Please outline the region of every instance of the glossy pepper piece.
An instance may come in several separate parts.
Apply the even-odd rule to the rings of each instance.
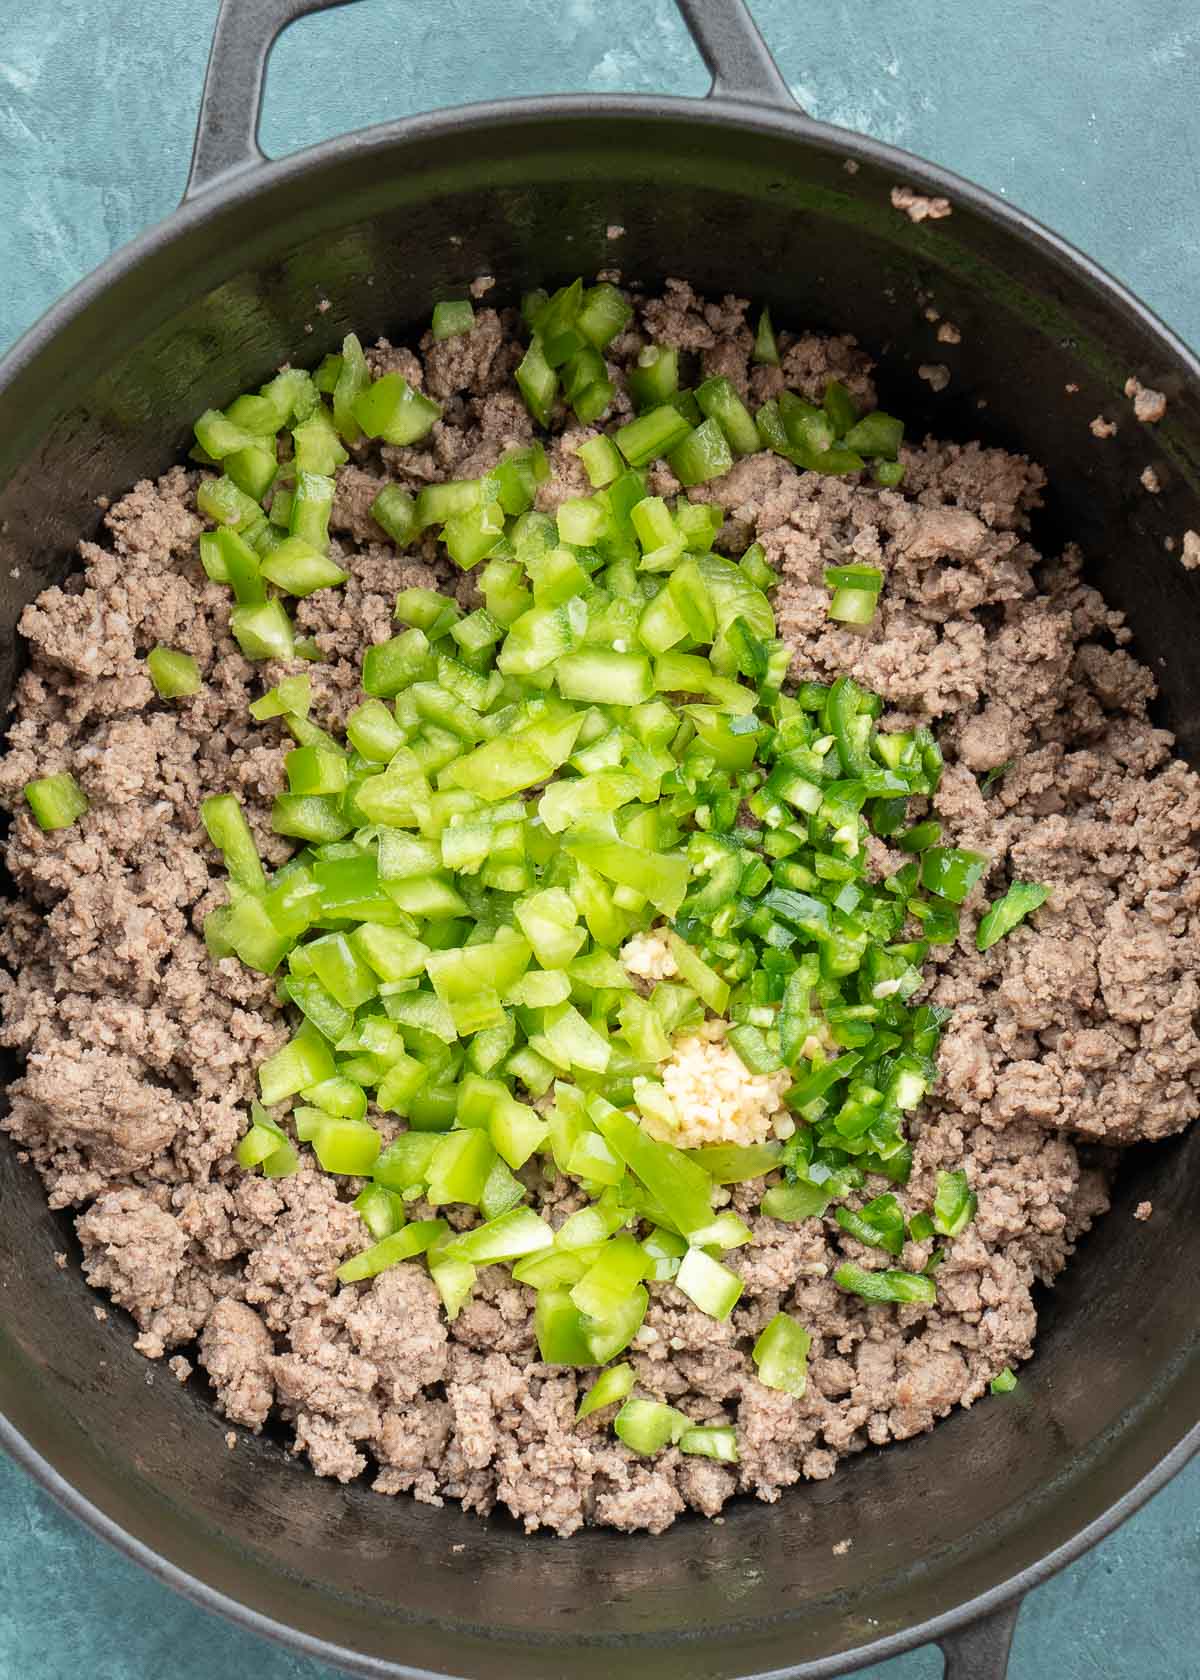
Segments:
[[[52,831],[72,826],[89,808],[88,799],[73,776],[65,771],[25,783],[23,794],[38,825],[43,831]]]

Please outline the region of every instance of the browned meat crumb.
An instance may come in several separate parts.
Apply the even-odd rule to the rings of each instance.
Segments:
[[[1181,1129],[1199,1109],[1200,883],[1192,837],[1200,821],[1200,785],[1146,718],[1154,679],[1127,651],[1128,631],[1083,579],[1075,551],[1043,560],[1028,540],[1044,477],[1036,464],[999,450],[929,440],[904,448],[904,492],[803,473],[774,457],[751,457],[692,496],[724,505],[731,553],[757,538],[781,576],[775,605],[799,675],[846,671],[883,693],[893,728],[919,719],[938,728],[949,763],[934,811],[956,838],[995,860],[955,946],[940,948],[929,995],[955,1007],[935,1096],[917,1118],[906,1211],[927,1207],[939,1167],[965,1167],[980,1200],[975,1223],[947,1245],[934,1307],[873,1308],[831,1282],[842,1257],[879,1264],[829,1218],[786,1227],[757,1216],[757,1188],[734,1186],[730,1198],[756,1240],[728,1257],[747,1287],[729,1321],[712,1321],[664,1284],[630,1353],[641,1392],[669,1400],[698,1421],[736,1423],[742,1460],[736,1469],[670,1451],[647,1463],[613,1439],[605,1416],[573,1423],[579,1393],[592,1377],[539,1364],[532,1332],[532,1296],[495,1267],[451,1326],[418,1263],[339,1292],[335,1268],[368,1241],[347,1186],[308,1167],[278,1182],[242,1174],[232,1159],[257,1065],[286,1035],[271,981],[207,956],[198,930],[214,897],[197,807],[205,794],[235,788],[272,863],[289,853],[268,825],[286,746],[278,724],[254,725],[246,704],[288,668],[250,666],[228,635],[229,598],[199,570],[193,471],[141,484],[108,510],[108,545],[83,544],[81,574],[25,611],[32,661],[19,682],[0,798],[14,812],[7,863],[23,894],[0,930],[0,1040],[26,1061],[3,1124],[41,1172],[53,1205],[74,1209],[88,1278],[135,1317],[140,1351],[204,1369],[227,1418],[252,1431],[281,1419],[316,1472],[344,1480],[370,1471],[379,1492],[511,1511],[527,1526],[569,1534],[588,1521],[659,1532],[686,1508],[712,1516],[737,1492],[772,1500],[795,1481],[828,1477],[842,1456],[923,1431],[1033,1349],[1037,1283],[1052,1281],[1107,1200],[1103,1174],[1081,1162],[1073,1138],[1120,1144]],[[363,648],[390,635],[393,594],[410,583],[452,583],[431,542],[397,556],[368,515],[376,490],[482,471],[531,428],[509,379],[519,349],[512,312],[479,309],[473,333],[414,351],[381,342],[371,360],[445,396],[447,417],[416,449],[363,449],[339,472],[333,531],[351,583],[307,598],[296,618],[327,655],[312,671],[316,722],[335,725],[356,701]],[[750,368],[753,337],[742,299],[708,300],[676,281],[659,298],[639,299],[635,321],[609,354],[616,381],[647,339],[674,343],[761,400],[769,374],[818,399],[831,376],[873,403],[871,364],[852,339],[780,333],[783,371]],[[799,1402],[759,1386],[746,1355],[754,1337],[780,1307],[795,1313],[813,1333],[809,1393]],[[886,571],[880,614],[864,635],[829,624],[822,568],[850,555]],[[1046,881],[1052,896],[1026,924],[981,956],[972,943],[977,909],[1012,876]],[[93,802],[76,828],[43,834],[19,797],[24,780],[70,768]],[[160,706],[140,662],[157,640],[194,653],[206,684],[186,705]],[[579,429],[560,416],[549,451],[561,485],[577,486]],[[1187,533],[1182,562],[1200,566],[1200,535]],[[1013,761],[985,799],[978,776]],[[924,1266],[931,1245],[909,1245],[901,1263]],[[566,1193],[561,1183],[537,1191],[551,1212]]]
[[[269,1372],[274,1346],[270,1335],[257,1313],[242,1302],[232,1298],[217,1301],[208,1317],[199,1344],[200,1359],[215,1387],[222,1408],[231,1419],[257,1430],[266,1419],[274,1398],[274,1386]]]
[[[1187,570],[1194,570],[1200,567],[1200,533],[1189,529],[1183,536],[1180,558],[1182,564]]]
[[[944,321],[938,326],[937,337],[938,341],[951,344],[960,344],[962,335],[958,327],[949,321]]]
[[[1066,393],[1071,395],[1078,394],[1080,388],[1078,384],[1074,382],[1068,382],[1064,387]]]
[[[176,1355],[168,1360],[168,1367],[182,1385],[186,1383],[192,1374],[193,1367],[190,1361],[182,1355]]]
[[[1140,483],[1150,494],[1159,494],[1161,490],[1161,484],[1156,471],[1153,466],[1148,465],[1143,470],[1140,476]]]
[[[54,1254],[54,1260],[56,1267],[61,1270],[65,1269],[68,1263],[68,1255],[63,1251],[59,1251]]]
[[[944,364],[922,364],[917,368],[918,376],[929,384],[933,391],[939,392],[945,389],[950,383],[951,375],[949,368]]]
[[[606,238],[611,241],[614,241],[624,237],[626,230],[624,226],[620,224],[610,224],[606,229]]]
[[[225,1433],[224,1439],[227,1449],[231,1451],[235,1449],[237,1444],[237,1437],[236,1432],[231,1430]]]
[[[893,207],[906,213],[911,221],[919,223],[927,219],[940,219],[952,215],[952,206],[946,197],[929,197],[917,194],[912,188],[906,185],[892,187],[890,198]]]
[[[477,300],[495,287],[496,283],[495,276],[488,274],[477,276],[470,284],[469,289],[471,297]]]
[[[98,1322],[103,1322],[107,1321],[108,1315],[107,1311],[102,1307],[97,1305],[93,1307],[93,1314]]]
[[[1139,422],[1152,424],[1161,421],[1165,414],[1167,406],[1167,400],[1164,393],[1142,385],[1135,376],[1130,376],[1124,387],[1125,395],[1132,400],[1135,417]]]
[[[1099,415],[1090,420],[1089,429],[1097,439],[1107,439],[1115,436],[1118,430],[1117,424]]]
[[[1151,1218],[1153,1211],[1153,1205],[1151,1201],[1147,1200],[1143,1200],[1138,1203],[1134,1213],[1134,1218],[1141,1222],[1147,1221]]]
[[[836,1543],[831,1547],[832,1553],[836,1556],[843,1556],[848,1554],[852,1546],[853,1542],[852,1538],[847,1537]]]

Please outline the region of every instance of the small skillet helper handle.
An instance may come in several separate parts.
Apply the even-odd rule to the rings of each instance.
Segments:
[[[945,1662],[943,1680],[1005,1680],[1013,1636],[1022,1601],[1017,1600],[939,1639]]]
[[[206,190],[266,161],[257,139],[267,62],[272,47],[283,29],[303,16],[343,4],[348,0],[221,0],[202,93],[188,181],[182,199],[186,204]]]
[[[267,63],[273,45],[284,28],[301,17],[351,2],[347,0],[221,0],[202,94],[189,177],[182,200],[187,203],[212,187],[267,161],[257,140]],[[707,96],[782,107],[794,113],[800,112],[743,0],[675,0],[679,10],[714,80]]]
[[[744,0],[676,0],[676,4],[714,80],[708,96],[780,106],[794,114],[802,110],[790,92]]]

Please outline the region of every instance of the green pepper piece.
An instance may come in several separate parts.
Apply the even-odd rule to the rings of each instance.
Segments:
[[[674,853],[651,855],[627,843],[617,835],[613,827],[587,826],[570,829],[563,837],[563,850],[586,864],[607,880],[633,889],[644,896],[665,916],[675,916],[686,893],[690,871],[686,858]]]
[[[683,1258],[674,1281],[676,1285],[701,1311],[718,1320],[726,1320],[744,1289],[743,1280],[699,1247],[691,1247]]]
[[[202,821],[211,841],[221,853],[231,879],[238,885],[253,891],[264,891],[266,878],[254,839],[240,804],[235,795],[215,795],[203,800],[200,808]]]
[[[644,466],[657,457],[666,455],[683,442],[691,433],[692,427],[674,407],[664,403],[640,415],[617,430],[615,441],[630,466],[635,468]]]
[[[258,1078],[262,1102],[270,1108],[307,1088],[334,1077],[336,1070],[328,1046],[320,1033],[306,1021],[289,1042],[258,1067]]]
[[[271,659],[288,659],[294,656],[294,637],[292,624],[282,604],[277,599],[258,603],[239,604],[230,612],[229,623],[230,631],[245,656],[252,661]]]
[[[877,459],[874,465],[872,475],[876,483],[883,488],[895,488],[899,486],[905,475],[905,466],[902,462],[883,459]]]
[[[614,1421],[614,1430],[623,1443],[639,1455],[651,1456],[667,1445],[677,1443],[691,1426],[691,1421],[684,1413],[663,1403],[635,1398],[627,1401]]]
[[[621,1235],[613,1238],[601,1248],[596,1259],[570,1291],[572,1301],[588,1318],[607,1319],[628,1301],[649,1270],[648,1257],[642,1247],[631,1235]]]
[[[365,1092],[351,1081],[339,1076],[334,1077],[304,1088],[301,1094],[306,1102],[314,1105],[325,1113],[353,1119],[365,1118],[367,1103]]]
[[[593,488],[601,488],[612,483],[620,474],[623,469],[621,456],[610,438],[603,433],[589,439],[578,447],[576,452],[584,467]]]
[[[835,1210],[835,1218],[841,1228],[866,1245],[880,1247],[894,1256],[900,1256],[905,1240],[905,1228],[903,1212],[897,1199],[892,1193],[886,1193],[868,1202],[858,1212],[842,1205]]]
[[[1049,895],[1049,889],[1042,884],[1013,881],[1003,896],[993,902],[981,918],[977,928],[976,943],[978,951],[987,950],[1000,939],[1004,937],[1033,911],[1044,904]]]
[[[932,1304],[936,1299],[936,1287],[932,1278],[897,1270],[872,1272],[847,1262],[834,1272],[834,1281],[842,1289],[859,1295],[867,1301],[903,1304]]]
[[[708,1426],[687,1429],[677,1443],[682,1453],[701,1455],[723,1463],[737,1464],[739,1460],[736,1430],[731,1426]]]
[[[452,337],[472,332],[475,320],[473,307],[470,301],[465,299],[439,302],[434,305],[432,314],[431,333],[435,343]]]
[[[989,867],[990,860],[986,854],[958,848],[930,847],[921,855],[920,880],[924,887],[955,904],[962,904]]]
[[[388,484],[379,492],[370,508],[370,515],[398,547],[407,547],[417,534],[418,526],[415,500],[411,494],[398,485]]]
[[[412,387],[398,372],[385,374],[356,395],[350,405],[353,418],[366,435],[396,446],[408,446],[424,438],[441,416],[441,406]]]
[[[24,785],[23,794],[38,825],[44,831],[53,831],[72,826],[89,808],[88,799],[71,773],[63,772],[30,781]],[[258,885],[262,884],[260,864]]]
[[[146,657],[147,671],[160,698],[169,699],[189,696],[198,692],[202,685],[199,667],[195,659],[189,654],[157,644]]]
[[[340,1283],[358,1282],[377,1275],[397,1263],[428,1251],[449,1229],[444,1220],[434,1219],[409,1224],[344,1262],[337,1270],[336,1275]]]
[[[966,1172],[939,1170],[932,1212],[933,1227],[939,1234],[950,1237],[959,1235],[973,1219],[977,1209],[977,1197],[970,1190]]]
[[[836,379],[831,379],[826,382],[823,406],[833,428],[835,437],[842,438],[855,425],[857,418],[857,407],[853,398],[845,385]]]
[[[476,1268],[470,1262],[443,1258],[440,1244],[435,1243],[425,1252],[430,1276],[437,1290],[448,1320],[453,1323],[459,1312],[472,1293],[476,1279]]]
[[[358,399],[370,387],[371,377],[360,342],[354,334],[349,334],[343,341],[342,357],[333,391],[333,418],[338,432],[346,443],[356,442],[362,435],[362,429],[354,413],[354,406]]]
[[[795,1319],[781,1311],[769,1321],[754,1345],[752,1356],[758,1372],[758,1380],[765,1386],[802,1398],[807,1390],[807,1357],[812,1337]]]
[[[403,1192],[425,1183],[434,1154],[440,1141],[439,1134],[419,1131],[408,1131],[400,1134],[376,1159],[372,1175],[376,1183],[392,1191]]]
[[[708,1174],[717,1185],[746,1182],[762,1177],[780,1165],[782,1147],[777,1141],[749,1145],[723,1144],[705,1146],[688,1152],[690,1158]]]
[[[765,1215],[790,1223],[800,1223],[809,1218],[823,1216],[832,1197],[823,1186],[802,1182],[777,1184],[768,1188],[762,1199],[761,1210]]]
[[[627,1362],[606,1368],[582,1399],[576,1411],[576,1421],[581,1421],[595,1412],[624,1399],[630,1392],[636,1380],[633,1368]]]
[[[342,839],[350,830],[351,824],[342,813],[337,802],[328,796],[305,796],[285,794],[276,797],[272,809],[272,827],[277,833],[313,842],[332,842]]]
[[[671,1223],[685,1236],[707,1225],[712,1219],[711,1199],[712,1179],[683,1152],[653,1138],[624,1112],[607,1106],[596,1118],[596,1126],[611,1147],[663,1208]]]
[[[764,305],[759,317],[752,356],[753,361],[761,365],[778,366],[780,359],[769,309]]]
[[[583,703],[636,706],[650,699],[655,691],[650,662],[644,655],[618,652],[601,648],[589,648],[560,658],[555,665],[555,682],[564,698]]]
[[[335,587],[345,582],[349,574],[307,539],[295,535],[283,540],[260,562],[260,576],[295,597],[305,597],[322,588]],[[293,509],[300,504],[293,502]]]
[[[731,449],[738,455],[754,454],[760,447],[755,421],[748,411],[730,380],[724,376],[714,376],[704,381],[695,391],[696,400],[703,413],[717,422],[725,436]]]
[[[317,745],[295,748],[285,756],[284,765],[288,779],[289,791],[294,794],[319,796],[339,794],[346,788],[349,777],[348,765],[344,754]]]
[[[550,1249],[554,1239],[553,1229],[529,1207],[516,1207],[456,1237],[443,1251],[447,1257],[467,1260],[479,1266],[517,1260]]]
[[[584,291],[575,324],[577,331],[595,348],[602,350],[625,329],[633,315],[632,306],[614,285],[602,282]]]
[[[314,1150],[323,1170],[332,1174],[359,1176],[370,1174],[380,1152],[382,1140],[375,1128],[366,1122],[329,1117],[318,1126],[312,1139]]]
[[[866,457],[881,457],[894,462],[903,439],[904,427],[903,422],[879,410],[865,416],[846,431],[843,440],[846,448]]]
[[[715,418],[709,417],[666,451],[671,469],[686,488],[708,482],[729,472],[733,464],[733,455],[725,432]]]
[[[514,376],[530,414],[539,425],[545,427],[549,425],[555,397],[558,389],[558,376],[548,360],[542,338],[536,331]]]
[[[667,403],[678,388],[678,352],[673,346],[653,345],[644,346],[639,352],[636,363],[627,376],[627,385],[636,410],[641,413]]]
[[[496,1152],[487,1134],[480,1130],[471,1129],[445,1134],[440,1138],[430,1164],[426,1198],[432,1206],[458,1202],[474,1205],[478,1204],[496,1157]]]
[[[567,1289],[546,1287],[538,1292],[533,1323],[541,1361],[552,1365],[587,1366],[594,1363],[585,1317],[572,1301]]]

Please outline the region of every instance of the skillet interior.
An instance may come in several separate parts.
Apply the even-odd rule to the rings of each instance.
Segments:
[[[1096,584],[1128,617],[1163,689],[1160,716],[1193,755],[1200,747],[1200,573],[1186,574],[1162,542],[1200,524],[1200,376],[1186,353],[1043,238],[1028,240],[957,182],[953,217],[916,228],[887,202],[895,178],[880,147],[828,131],[798,138],[781,118],[747,112],[736,127],[669,101],[557,101],[525,116],[425,119],[280,164],[260,193],[190,210],[172,235],[151,234],[25,343],[0,406],[0,688],[11,689],[20,607],[68,568],[75,540],[99,523],[94,501],[179,458],[196,412],[263,378],[288,355],[314,361],[351,329],[397,336],[480,271],[497,275],[500,295],[618,263],[626,277],[652,283],[669,274],[770,302],[778,322],[854,331],[883,361],[882,400],[911,426],[1026,449],[1048,466],[1052,490],[1038,541],[1080,540]],[[608,1674],[618,1659],[632,1679],[699,1680],[809,1664],[903,1633],[1038,1563],[1148,1474],[1196,1421],[1200,1336],[1186,1281],[1200,1260],[1200,1133],[1132,1156],[1113,1207],[1045,1306],[1038,1354],[1014,1398],[951,1417],[932,1436],[861,1456],[828,1483],[798,1488],[772,1507],[743,1502],[720,1527],[687,1521],[659,1539],[600,1533],[528,1543],[510,1527],[316,1481],[268,1439],[228,1451],[203,1387],[182,1388],[133,1352],[123,1314],[97,1324],[81,1276],[53,1266],[68,1224],[47,1211],[39,1182],[0,1144],[0,1408],[34,1449],[105,1516],[174,1568],[303,1634],[414,1669],[479,1677]],[[1172,399],[1165,423],[1096,444],[1086,420],[1115,404],[1131,371]],[[922,313],[924,291],[963,330],[961,346],[938,345]],[[930,360],[952,368],[950,389],[935,397],[915,369]],[[1130,1215],[1144,1196],[1156,1204],[1151,1236]],[[1165,486],[1157,498],[1137,486],[1150,461]]]

